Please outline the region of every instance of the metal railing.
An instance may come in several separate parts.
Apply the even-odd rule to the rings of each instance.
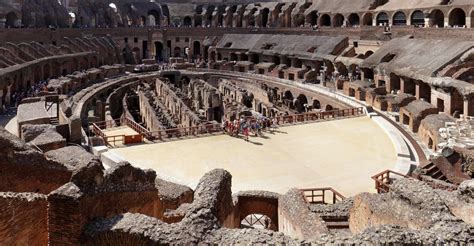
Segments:
[[[328,187],[323,187],[325,188],[314,188],[300,189],[301,192],[305,198],[308,203],[313,204],[334,204],[343,200],[345,197],[341,194],[332,188]]]
[[[212,124],[195,126],[191,127],[186,127],[167,129],[160,130],[154,131],[150,131],[147,133],[151,140],[162,140],[185,137],[202,135],[206,134],[210,134],[218,132],[222,132],[221,124]]]
[[[371,177],[375,182],[375,188],[379,194],[388,192],[390,188],[390,185],[396,177],[401,178],[399,177],[405,178],[409,178],[409,176],[393,171],[389,170],[385,170]]]
[[[107,144],[111,144],[112,140],[115,145],[116,138],[120,137],[123,139],[126,135],[108,136],[101,130],[113,127],[116,127],[126,125],[145,138],[151,141],[157,140],[161,141],[186,137],[217,133],[222,133],[223,131],[221,124],[217,123],[211,124],[205,124],[189,127],[183,127],[150,131],[131,119],[124,117],[124,118],[92,123],[91,126],[92,133],[97,136],[102,137]],[[339,118],[365,115],[363,106],[358,108],[341,109],[321,112],[306,112],[306,113],[274,117],[278,125],[285,125],[298,124],[306,122],[314,122],[320,120],[336,119]],[[251,117],[250,116],[251,120],[256,120]]]

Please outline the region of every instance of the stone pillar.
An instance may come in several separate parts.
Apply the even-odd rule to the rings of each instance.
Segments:
[[[464,99],[463,106],[464,115],[467,116],[474,116],[474,101],[472,97],[473,96],[468,96],[463,98]]]
[[[406,93],[405,88],[405,79],[401,77],[400,78],[400,90],[402,93]]]
[[[429,17],[425,17],[424,19],[424,23],[425,27],[430,27],[430,18]]]
[[[472,25],[471,20],[472,22],[472,17],[468,15],[471,13],[467,13],[466,18],[466,27],[469,28],[474,28]],[[473,9],[472,11],[474,11]]]
[[[420,85],[418,81],[416,81],[415,84],[415,96],[417,100],[420,100]]]
[[[444,27],[448,27],[449,23],[449,17],[447,16],[445,16],[444,21]]]

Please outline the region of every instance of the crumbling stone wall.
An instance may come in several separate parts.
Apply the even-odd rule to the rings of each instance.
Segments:
[[[0,242],[4,245],[47,245],[48,241],[47,222],[47,199],[46,195],[35,193],[24,193],[0,192]]]
[[[32,147],[28,146],[21,140],[4,129],[0,127],[0,191],[25,192],[34,192],[46,194],[68,182],[71,176],[71,171],[66,167],[60,163],[46,159],[42,153]]]
[[[103,166],[99,163],[90,163],[89,165],[78,170],[71,179],[72,182],[68,183],[51,193],[48,197],[49,206],[48,211],[49,235],[49,242],[52,244],[61,244],[66,243],[79,244],[83,227],[91,221],[100,218],[108,218],[124,212],[135,212],[155,217],[160,217],[162,213],[162,208],[155,184],[156,173],[150,170],[143,170],[133,167],[127,163],[121,163],[103,172]],[[70,230],[64,230],[64,225],[70,225]]]

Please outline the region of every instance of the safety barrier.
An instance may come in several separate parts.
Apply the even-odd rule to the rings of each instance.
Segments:
[[[375,188],[379,194],[388,192],[390,188],[390,185],[393,181],[395,179],[394,176],[396,177],[409,178],[409,176],[393,171],[389,170],[385,170],[371,177],[375,182]]]
[[[301,192],[305,198],[308,203],[313,204],[334,204],[343,200],[345,197],[341,194],[332,188],[328,187],[324,187],[326,188],[314,188],[300,189]]]

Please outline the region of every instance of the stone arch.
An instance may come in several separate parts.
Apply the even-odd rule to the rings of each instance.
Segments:
[[[270,221],[270,223],[266,229],[270,229],[276,231],[278,230],[278,199],[273,198],[259,197],[255,197],[239,196],[237,205],[238,209],[238,216],[236,216],[239,221],[240,227],[242,227],[242,222],[247,216],[257,214],[266,216]]]
[[[425,25],[424,14],[423,12],[419,10],[415,10],[411,15],[410,19],[411,25],[418,26],[423,26]]]
[[[348,75],[348,70],[346,66],[341,62],[338,62],[334,65],[336,65],[337,70],[339,73],[340,74],[346,76]]]
[[[303,14],[296,14],[294,17],[293,22],[294,20],[294,25],[295,27],[299,27],[303,25],[304,25],[305,19]]]
[[[10,28],[15,28],[20,27],[19,23],[20,19],[19,18],[15,12],[9,12],[8,14],[7,12],[5,19],[6,17],[5,27]]]
[[[405,13],[401,11],[396,11],[398,12],[395,12],[392,18],[392,24],[395,26],[402,26],[407,24],[407,21]]]
[[[284,99],[291,100],[292,102],[293,98],[293,95],[291,91],[288,90],[284,92]]]
[[[460,8],[455,8],[451,10],[450,10],[448,14],[448,18],[449,18],[448,24],[451,26],[458,26],[458,27],[467,25],[466,24],[466,15],[465,11]]]
[[[444,14],[441,10],[437,9],[435,9],[431,11],[429,15],[429,25],[432,27],[436,27],[434,26],[440,27],[444,27]]]
[[[313,109],[321,109],[321,102],[317,99],[313,99],[313,101],[312,105]]]
[[[471,26],[469,27],[474,28],[474,8],[472,8],[469,17],[470,15],[471,25]]]
[[[362,25],[365,26],[372,26],[373,24],[373,14],[368,12],[363,15],[362,21]]]
[[[325,108],[325,111],[330,111],[334,109],[332,105],[328,104],[327,104]]]
[[[374,51],[370,50],[366,51],[366,53],[364,55],[364,59],[370,57],[373,53],[374,55]]]
[[[230,53],[230,61],[238,61],[238,58],[236,54],[234,53]]]
[[[310,24],[312,26],[314,26],[318,24],[318,17],[316,9],[315,11],[311,11],[306,17],[306,22]]]
[[[319,22],[319,26],[323,26],[330,27],[331,25],[331,18],[328,14],[324,14],[320,17]]]
[[[377,26],[384,25],[388,25],[389,21],[388,14],[384,12],[381,12],[377,14],[376,20],[376,24]]]
[[[344,16],[341,14],[337,14],[333,17],[332,22],[332,26],[335,27],[340,27],[344,25]]]
[[[353,13],[348,16],[348,24],[351,26],[359,26],[360,24],[360,18],[358,14],[354,13]]]
[[[191,17],[187,16],[185,16],[183,20],[183,26],[188,27],[188,26],[192,26],[192,22]]]
[[[297,98],[296,97],[295,105],[295,109],[296,109],[298,113],[302,113],[306,111],[306,108],[308,104],[308,100],[306,96],[303,94],[299,94]]]
[[[161,11],[155,9],[151,9],[153,10],[148,11],[147,15],[148,17],[148,25],[151,26],[161,26]]]

